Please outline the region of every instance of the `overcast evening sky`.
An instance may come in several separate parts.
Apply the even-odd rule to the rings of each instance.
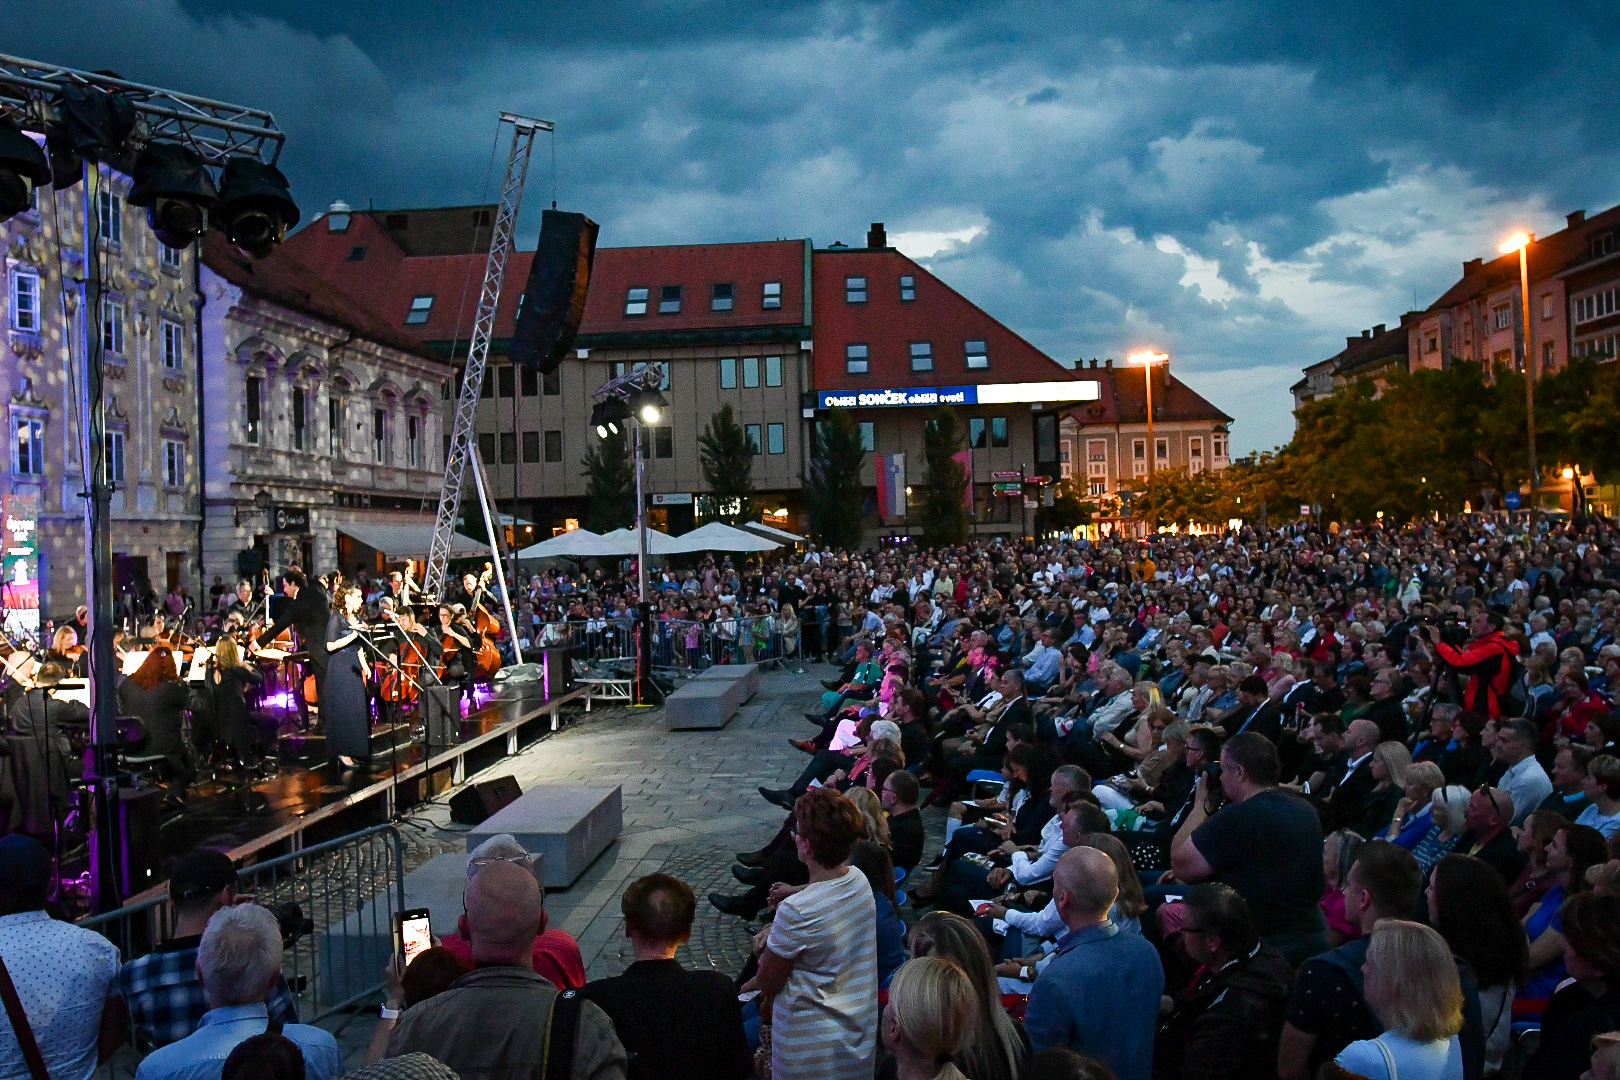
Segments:
[[[282,161],[307,218],[338,198],[384,208],[469,203],[484,198],[497,114],[505,109],[557,120],[556,189],[561,205],[593,216],[606,246],[801,237],[861,244],[868,221],[886,221],[891,241],[1060,361],[1120,355],[1148,343],[1172,353],[1174,371],[1238,419],[1232,434],[1238,452],[1284,443],[1293,429],[1287,390],[1303,366],[1343,348],[1344,337],[1428,303],[1457,278],[1462,259],[1489,254],[1511,225],[1551,233],[1568,210],[1620,203],[1620,5],[1613,1],[1456,3],[1281,0],[991,3],[543,2],[521,0],[0,0],[5,51],[271,109],[289,137]],[[552,187],[550,146],[541,144],[532,170],[520,243],[530,247]]]

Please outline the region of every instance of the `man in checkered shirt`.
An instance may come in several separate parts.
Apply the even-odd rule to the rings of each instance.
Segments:
[[[212,915],[225,906],[243,901],[235,894],[236,874],[230,859],[220,852],[204,849],[185,854],[175,865],[167,885],[174,914],[174,936],[151,953],[123,964],[117,979],[117,989],[128,1005],[134,1044],[144,1053],[178,1041],[194,1033],[209,1006],[195,968],[202,933]],[[266,1000],[271,1018],[287,1024],[297,1023],[296,1007],[284,977],[279,975]]]

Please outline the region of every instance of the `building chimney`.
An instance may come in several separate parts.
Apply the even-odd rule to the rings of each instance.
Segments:
[[[1386,330],[1386,324],[1376,324],[1371,332],[1374,336],[1383,334]]]
[[[1105,367],[1110,370],[1113,368],[1114,362],[1113,358],[1107,358],[1105,362]]]
[[[1463,272],[1465,276],[1482,270],[1483,262],[1482,258],[1476,258],[1471,260],[1467,260],[1463,262]]]
[[[1584,209],[1571,212],[1566,215],[1567,228],[1574,228],[1584,223],[1586,215]]]
[[[1352,335],[1346,337],[1346,347],[1347,349],[1355,347],[1362,339],[1362,336]]]
[[[867,247],[873,249],[887,248],[886,230],[883,222],[872,222],[867,237]]]

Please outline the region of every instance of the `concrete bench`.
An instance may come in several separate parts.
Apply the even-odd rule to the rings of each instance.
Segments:
[[[689,681],[671,694],[666,701],[664,711],[667,730],[712,730],[722,728],[744,703],[758,692],[760,676],[758,664],[742,665],[715,665]]]
[[[555,785],[540,785],[529,790],[466,834],[466,848],[469,853],[490,836],[503,833],[512,834],[525,849],[541,859],[543,885],[549,888],[567,888],[583,873],[590,863],[617,839],[623,824],[622,789],[617,786],[611,788]]]

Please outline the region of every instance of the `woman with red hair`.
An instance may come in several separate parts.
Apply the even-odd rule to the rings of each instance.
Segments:
[[[183,799],[185,789],[194,777],[183,735],[183,715],[189,696],[185,684],[181,682],[172,652],[168,647],[159,645],[152,648],[140,666],[119,685],[117,693],[119,713],[139,719],[146,730],[148,752],[164,755],[179,789],[170,793],[171,799]]]

